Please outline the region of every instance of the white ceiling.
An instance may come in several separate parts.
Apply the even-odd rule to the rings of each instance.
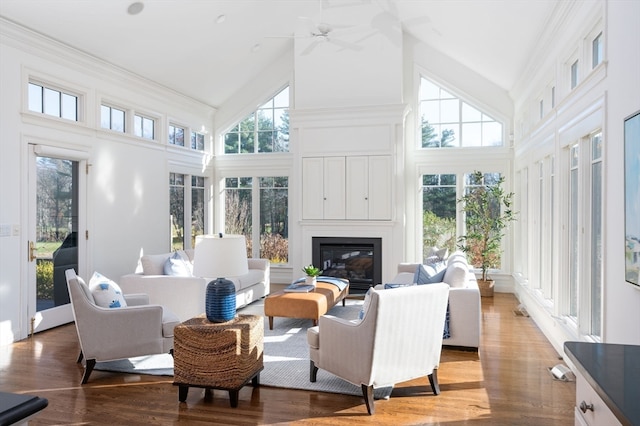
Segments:
[[[418,39],[474,70],[507,91],[513,87],[526,65],[532,48],[559,0],[141,0],[145,8],[137,15],[128,14],[127,9],[133,0],[0,0],[0,15],[59,41],[161,84],[217,108],[244,85],[258,77],[261,70],[293,49],[293,33],[298,35],[302,16],[317,22],[324,20],[337,27],[343,22],[366,35],[368,31],[384,31],[383,19],[399,19],[404,29]],[[380,12],[366,22],[358,22],[359,8],[377,8]],[[222,14],[225,19],[220,23],[216,22]]]

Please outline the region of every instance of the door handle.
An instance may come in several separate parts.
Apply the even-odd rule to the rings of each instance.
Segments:
[[[29,241],[29,253],[28,258],[29,262],[34,262],[32,261],[36,260],[36,254],[35,256],[36,247],[34,242],[33,241]]]

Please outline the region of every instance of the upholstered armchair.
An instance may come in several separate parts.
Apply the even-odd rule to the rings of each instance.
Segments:
[[[143,294],[124,295],[127,306],[116,308],[103,308],[96,304],[92,293],[82,278],[78,277],[73,269],[67,269],[65,274],[81,350],[77,362],[81,362],[85,357],[85,367],[81,383],[86,384],[96,362],[113,360],[153,354],[172,353],[173,347],[173,330],[180,320],[171,312],[158,305],[148,305],[148,297]]]
[[[443,283],[417,286],[412,286],[383,290],[372,289],[365,303],[366,310],[361,321],[349,321],[327,315],[320,317],[318,326],[309,329],[307,335],[310,348],[310,380],[315,383],[319,367],[355,385],[360,385],[369,415],[374,413],[373,388],[385,387],[427,375],[435,395],[440,392],[437,380],[437,370],[440,360],[449,286]]]

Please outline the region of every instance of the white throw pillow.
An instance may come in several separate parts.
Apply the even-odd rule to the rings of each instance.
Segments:
[[[143,273],[145,275],[164,275],[164,265],[166,261],[171,255],[171,253],[164,253],[166,254],[148,255],[143,255],[140,260],[141,262]]]
[[[467,281],[467,273],[469,273],[467,264],[463,262],[459,261],[449,262],[447,266],[443,281],[453,288],[459,288],[466,287]]]
[[[89,283],[89,288],[97,305],[104,308],[113,308],[126,307],[127,305],[121,290],[119,286],[113,281],[97,272],[94,273]]]

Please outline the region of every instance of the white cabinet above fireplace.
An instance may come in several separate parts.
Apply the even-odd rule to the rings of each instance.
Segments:
[[[302,199],[302,215],[304,220],[390,220],[392,215],[391,208],[391,201],[392,163],[391,156],[385,155],[369,156],[306,157],[302,159],[302,186],[303,190]]]

